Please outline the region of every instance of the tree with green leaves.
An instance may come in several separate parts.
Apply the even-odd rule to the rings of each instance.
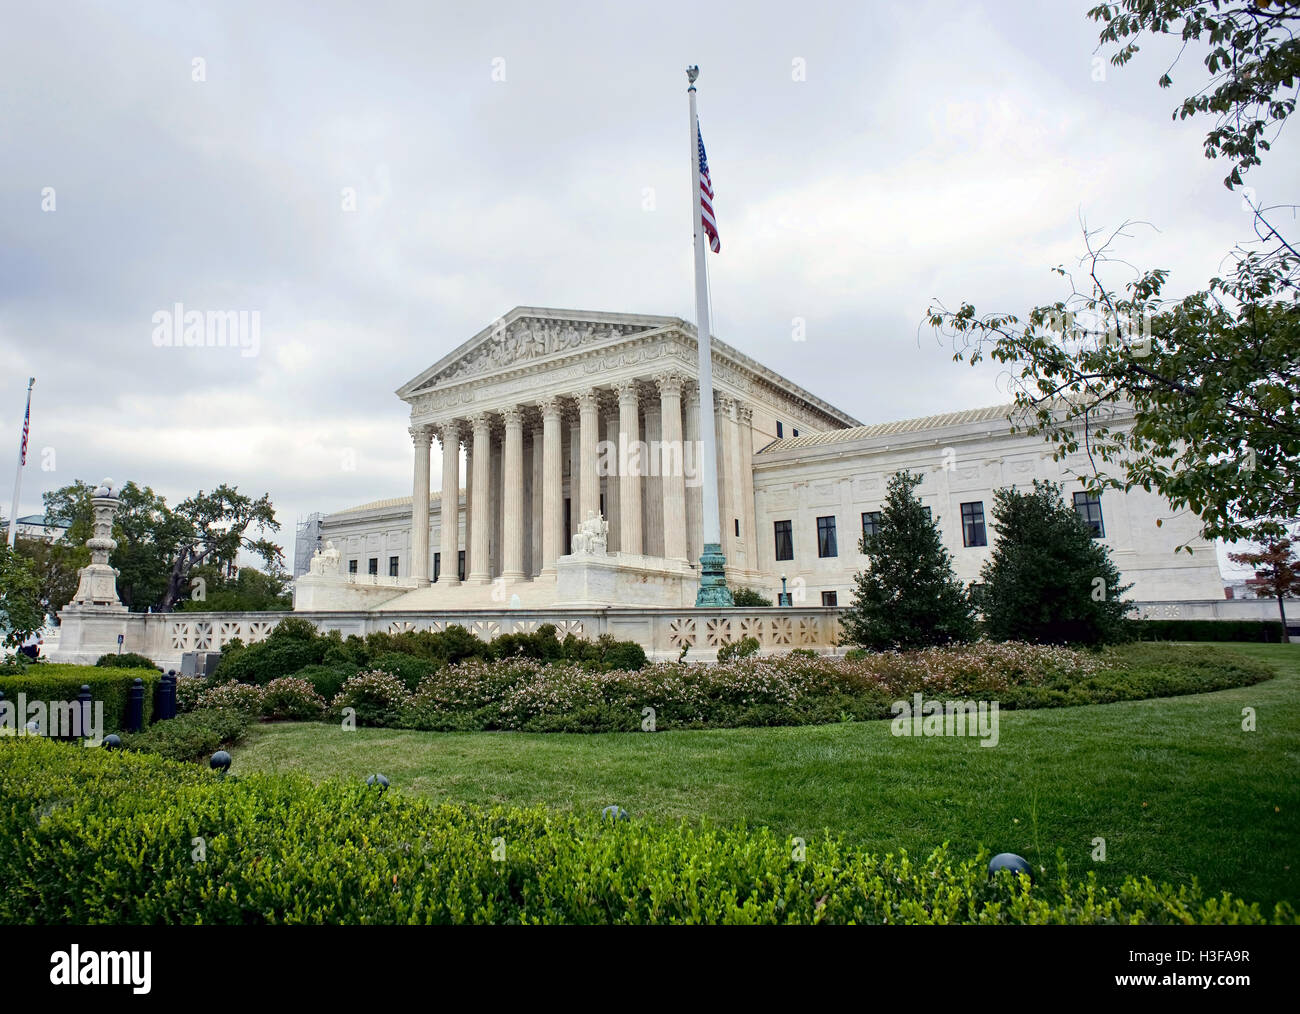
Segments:
[[[231,578],[228,566],[205,566],[193,569],[189,583],[190,597],[178,605],[178,611],[253,611],[288,610],[292,608],[292,598],[289,588],[292,577],[281,567],[271,567],[266,572],[250,566],[237,567],[235,575]]]
[[[1182,299],[1166,298],[1167,270],[1136,271],[1122,288],[1114,288],[1115,245],[1130,236],[1130,222],[1107,234],[1085,230],[1082,282],[1063,266],[1055,270],[1067,281],[1067,296],[1024,313],[979,314],[969,302],[952,312],[937,301],[927,313],[927,322],[954,341],[956,360],[976,363],[987,357],[1010,366],[1015,389],[1012,422],[1054,444],[1057,460],[1083,449],[1090,459],[1092,489],[1156,489],[1177,509],[1189,509],[1202,519],[1202,536],[1229,540],[1280,537],[1300,514],[1300,406],[1294,380],[1300,373],[1300,308],[1297,303],[1298,250],[1280,228],[1280,206],[1264,207],[1244,188],[1242,197],[1252,211],[1255,237],[1232,250],[1230,271]],[[1102,25],[1100,46],[1115,48],[1110,61],[1118,67],[1132,62],[1144,37],[1176,37],[1185,49],[1201,49],[1208,77],[1173,113],[1179,119],[1213,118],[1204,142],[1206,156],[1231,162],[1225,186],[1241,190],[1244,176],[1269,149],[1271,139],[1293,111],[1300,72],[1300,3],[1263,0],[1124,0],[1097,6],[1088,15]],[[1159,86],[1172,87],[1174,66],[1160,75]]]
[[[891,478],[874,538],[861,537],[859,548],[868,558],[867,569],[855,576],[854,601],[842,615],[846,641],[876,650],[910,649],[970,640],[974,631],[973,608],[964,588],[953,572],[951,557],[943,545],[937,523],[913,492],[922,481],[922,476],[904,470]]]
[[[1285,641],[1287,625],[1284,600],[1288,597],[1300,596],[1300,561],[1292,550],[1293,541],[1290,537],[1271,540],[1259,550],[1227,554],[1232,562],[1252,567],[1256,573],[1256,581],[1253,587],[1257,597],[1274,597],[1277,602]]]
[[[208,493],[201,491],[172,508],[150,488],[127,482],[119,491],[121,505],[115,518],[113,536],[118,543],[109,563],[119,570],[118,589],[123,602],[135,611],[171,611],[190,596],[192,575],[199,567],[221,568],[232,577],[241,551],[252,553],[273,569],[282,563],[282,550],[263,535],[280,529],[267,493],[256,500],[223,483]],[[82,545],[91,532],[93,520],[91,501],[94,484],[79,481],[44,495],[46,515],[70,525],[65,540]]]
[[[20,537],[16,540],[15,549],[18,555],[30,562],[38,581],[38,594],[43,612],[50,616],[56,615],[74,596],[78,588],[80,569],[90,563],[90,553],[83,543],[74,544],[65,538],[52,540]]]
[[[1035,480],[1031,491],[1021,492],[1009,487],[995,491],[993,513],[997,538],[990,559],[983,565],[974,601],[983,614],[984,628],[990,639],[1043,643],[1097,645],[1128,640],[1125,619],[1134,606],[1122,598],[1132,585],[1124,585],[1105,545],[1093,537],[1093,531],[1064,500],[1060,484]]]
[[[4,636],[2,643],[8,647],[19,647],[30,635],[44,627],[45,613],[41,606],[39,580],[33,564],[3,542],[0,542],[0,635]]]

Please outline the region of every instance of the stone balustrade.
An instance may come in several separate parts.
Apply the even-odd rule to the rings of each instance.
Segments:
[[[117,651],[116,634],[124,634],[123,650],[144,654],[160,665],[177,666],[186,651],[218,651],[235,638],[246,644],[264,641],[281,619],[292,616],[313,622],[322,630],[338,630],[343,636],[414,630],[441,631],[458,624],[484,640],[511,633],[531,633],[547,622],[555,625],[561,638],[569,634],[592,641],[604,634],[641,644],[651,658],[676,660],[685,646],[688,660],[713,660],[722,645],[750,636],[758,640],[763,654],[782,653],[798,647],[825,653],[836,651],[841,633],[838,609],[824,607],[699,609],[593,607],[586,609],[487,609],[440,612],[356,611],[219,613],[119,614],[111,628],[100,622],[86,627],[78,615],[65,614],[55,660],[92,663],[102,654]]]

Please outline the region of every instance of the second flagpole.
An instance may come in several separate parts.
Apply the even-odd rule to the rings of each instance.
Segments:
[[[702,219],[700,154],[695,81],[699,73],[697,65],[687,68],[691,147],[696,313],[698,354],[700,431],[703,447],[701,466],[702,492],[702,553],[700,559],[700,578],[696,607],[733,606],[734,602],[727,585],[725,573],[725,556],[722,549],[716,456],[716,422],[714,412],[711,353],[711,331],[707,282],[706,241]]]
[[[30,422],[30,414],[31,394],[35,378],[29,378],[24,419],[24,429],[20,444],[19,460],[16,468],[11,515],[8,526],[7,541],[9,547],[13,548],[16,543],[16,530],[17,514],[19,507],[22,473],[25,462],[25,454]]]

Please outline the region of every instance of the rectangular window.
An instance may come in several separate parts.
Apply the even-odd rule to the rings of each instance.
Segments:
[[[932,507],[926,506],[922,509],[924,509],[927,520],[933,521]]]
[[[466,551],[461,549],[458,553],[458,579],[463,582],[466,578]]]
[[[1075,492],[1073,496],[1074,507],[1077,514],[1092,530],[1094,538],[1104,538],[1105,535],[1101,504],[1099,495],[1083,492]]]
[[[439,552],[435,552],[433,556],[433,582],[436,583],[440,577],[441,563],[441,555]]]
[[[371,575],[378,575],[378,570],[379,562],[378,558],[369,558],[368,565],[368,573]]]
[[[789,561],[794,559],[792,539],[792,522],[788,520],[774,522],[775,536],[775,560],[780,561]]]
[[[792,430],[792,436],[796,438],[799,436],[799,431],[797,428],[793,429]]]
[[[740,537],[740,528],[739,519],[734,519],[734,532],[736,537]]]
[[[967,547],[987,546],[987,542],[983,503],[979,501],[960,504],[961,509],[963,536],[963,544]]]
[[[350,559],[348,565],[349,574],[356,574],[358,571],[358,559]]]
[[[836,518],[833,516],[817,517],[818,547],[819,558],[835,557],[838,555],[836,537]]]
[[[823,607],[837,607],[838,604],[836,591],[824,591],[820,594]]]
[[[862,531],[863,539],[869,543],[878,534],[879,530],[881,515],[881,511],[862,512]]]
[[[399,558],[396,556],[389,556],[389,577],[399,577]]]
[[[782,421],[776,421],[776,433],[777,439],[782,439],[784,435],[784,430]]]

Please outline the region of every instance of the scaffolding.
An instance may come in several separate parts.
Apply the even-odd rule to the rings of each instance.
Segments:
[[[293,577],[296,578],[304,574],[309,570],[311,557],[320,546],[320,524],[322,515],[318,512],[309,515],[304,519],[298,519],[294,554]]]

